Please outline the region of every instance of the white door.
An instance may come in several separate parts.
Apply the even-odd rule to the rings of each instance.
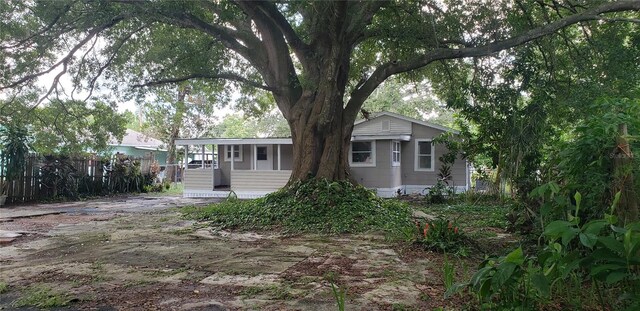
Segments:
[[[256,169],[259,170],[273,170],[273,160],[272,156],[273,154],[273,150],[272,145],[257,145],[255,149]]]

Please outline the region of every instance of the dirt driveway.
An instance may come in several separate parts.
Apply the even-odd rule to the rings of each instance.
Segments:
[[[212,201],[171,197],[131,196],[71,203],[24,206],[0,209],[0,235],[5,237],[0,247],[0,310],[32,310],[33,301],[69,301],[68,305],[57,309],[66,310],[337,310],[329,279],[347,289],[346,310],[424,310],[454,304],[443,300],[440,255],[400,248],[385,241],[382,236],[368,235],[327,237],[310,235],[286,236],[268,232],[244,233],[214,231],[207,227],[180,218],[179,207],[206,204]],[[15,239],[11,233],[23,234]]]

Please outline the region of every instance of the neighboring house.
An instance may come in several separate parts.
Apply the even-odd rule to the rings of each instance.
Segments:
[[[391,197],[401,193],[426,193],[426,189],[436,184],[438,170],[440,166],[438,158],[447,152],[445,146],[431,144],[434,138],[445,132],[458,133],[448,128],[389,112],[374,114],[369,120],[360,120],[355,123],[352,135],[349,157],[352,177],[361,184],[376,191],[380,197]],[[184,197],[222,197],[229,195],[229,190],[233,190],[239,197],[249,198],[258,197],[283,187],[287,182],[291,174],[293,158],[293,147],[291,138],[249,138],[244,139],[202,138],[198,139],[177,139],[176,146],[189,145],[218,147],[218,168],[202,167],[185,170]],[[452,177],[451,185],[459,192],[469,188],[469,166],[465,160],[459,158],[451,168]]]
[[[155,159],[160,166],[165,166],[167,162],[167,157],[168,151],[163,147],[167,144],[159,140],[136,131],[127,128],[124,138],[120,141],[113,139],[108,143],[113,152],[135,157],[143,157],[149,153],[153,153]]]

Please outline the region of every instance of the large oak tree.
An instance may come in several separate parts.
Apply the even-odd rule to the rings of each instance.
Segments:
[[[98,84],[97,76],[106,76],[108,81],[144,86],[193,80],[217,82],[222,79],[236,84],[246,91],[269,91],[291,127],[294,150],[293,180],[314,177],[333,179],[348,179],[348,148],[354,121],[367,97],[390,76],[410,73],[419,76],[427,73],[429,64],[447,60],[492,55],[555,33],[565,28],[614,22],[638,22],[638,18],[630,17],[624,13],[640,11],[640,1],[619,1],[499,0],[488,2],[484,0],[337,1],[281,2],[264,1],[158,0],[81,0],[29,1],[11,0],[0,5],[1,66],[0,91],[27,86],[44,74],[60,71],[54,80],[54,87],[62,74],[69,72],[80,87],[91,90]],[[550,14],[545,22],[524,23],[531,10],[547,10],[563,14]]]

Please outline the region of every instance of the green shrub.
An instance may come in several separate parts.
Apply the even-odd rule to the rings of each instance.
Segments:
[[[254,229],[267,229],[280,228],[288,232],[351,233],[382,230],[388,232],[395,232],[410,226],[411,211],[406,204],[395,200],[386,200],[378,198],[373,192],[361,186],[344,181],[331,182],[323,179],[311,179],[304,182],[297,182],[290,186],[261,198],[253,200],[239,200],[230,198],[223,202],[211,205],[205,208],[194,208],[185,210],[186,216],[194,219],[210,221],[211,225],[223,228]]]
[[[616,195],[609,212],[604,214],[603,218],[589,221],[581,221],[580,212],[582,196],[579,192],[575,194],[575,210],[568,214],[566,220],[555,220],[546,225],[543,233],[545,244],[536,257],[525,257],[521,247],[506,256],[486,259],[468,283],[455,285],[449,290],[448,296],[465,287],[478,297],[482,305],[495,309],[507,308],[538,309],[549,301],[560,302],[573,301],[575,307],[585,307],[586,303],[581,298],[597,297],[597,303],[602,310],[640,310],[640,222],[629,223],[624,227],[618,227],[614,211],[620,196]]]
[[[430,250],[440,252],[456,253],[462,255],[466,255],[466,250],[465,246],[466,240],[457,223],[453,221],[443,218],[437,218],[439,219],[423,222],[415,221],[415,228],[414,241],[419,244]]]

